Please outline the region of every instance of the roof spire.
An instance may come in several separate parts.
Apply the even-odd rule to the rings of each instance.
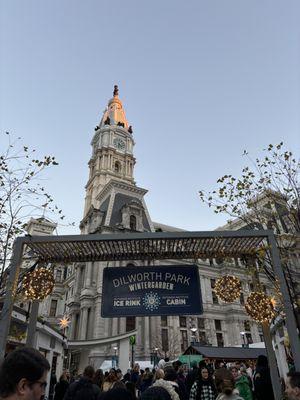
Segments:
[[[114,89],[113,94],[114,97],[118,97],[119,91],[118,86],[116,85],[114,85]]]

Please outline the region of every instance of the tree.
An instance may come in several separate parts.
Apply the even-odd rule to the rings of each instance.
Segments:
[[[229,220],[227,225],[228,229],[272,229],[276,235],[277,244],[280,251],[281,261],[284,268],[295,307],[298,294],[293,275],[294,266],[293,256],[300,253],[300,185],[299,178],[300,164],[291,151],[285,149],[283,142],[276,145],[270,144],[264,151],[265,155],[261,158],[252,159],[246,150],[243,154],[247,159],[249,165],[244,167],[239,178],[226,174],[217,180],[218,187],[206,193],[203,189],[199,193],[201,201],[205,203],[217,213],[225,213],[234,219]],[[256,260],[261,269],[266,273],[277,291],[278,286],[272,269],[272,265],[268,248],[264,248],[256,256]]]
[[[25,233],[26,223],[29,217],[38,217],[50,214],[56,214],[62,221],[65,217],[60,209],[54,203],[53,197],[49,194],[41,183],[41,178],[46,170],[58,164],[54,156],[45,156],[42,158],[35,158],[35,149],[30,149],[28,146],[22,145],[21,138],[13,139],[8,131],[6,132],[7,146],[6,150],[0,155],[0,286],[1,286],[4,270],[8,266],[11,256],[13,243],[16,237]]]
[[[156,354],[159,358],[163,358],[168,357],[172,359],[176,358],[180,352],[180,337],[179,333],[170,328],[169,329],[165,328],[164,330],[165,334],[164,336],[162,330],[158,330],[152,337],[152,343],[153,349],[157,348],[157,354]]]

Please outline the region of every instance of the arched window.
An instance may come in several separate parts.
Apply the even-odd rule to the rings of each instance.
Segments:
[[[130,215],[130,229],[133,230],[137,230],[137,223],[136,216],[132,215]]]
[[[114,165],[114,170],[116,173],[120,173],[121,170],[121,166],[120,162],[116,161]]]

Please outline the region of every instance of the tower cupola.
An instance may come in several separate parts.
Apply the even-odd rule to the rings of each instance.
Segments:
[[[105,110],[99,126],[100,129],[106,126],[118,126],[122,127],[127,130],[129,129],[129,125],[126,117],[122,102],[118,97],[119,93],[118,86],[116,85],[114,86],[113,97],[109,101],[106,110]]]

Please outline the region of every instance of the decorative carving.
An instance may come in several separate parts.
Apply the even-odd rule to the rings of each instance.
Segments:
[[[118,96],[119,92],[118,87],[117,85],[114,85],[114,89],[113,94],[114,97]]]

